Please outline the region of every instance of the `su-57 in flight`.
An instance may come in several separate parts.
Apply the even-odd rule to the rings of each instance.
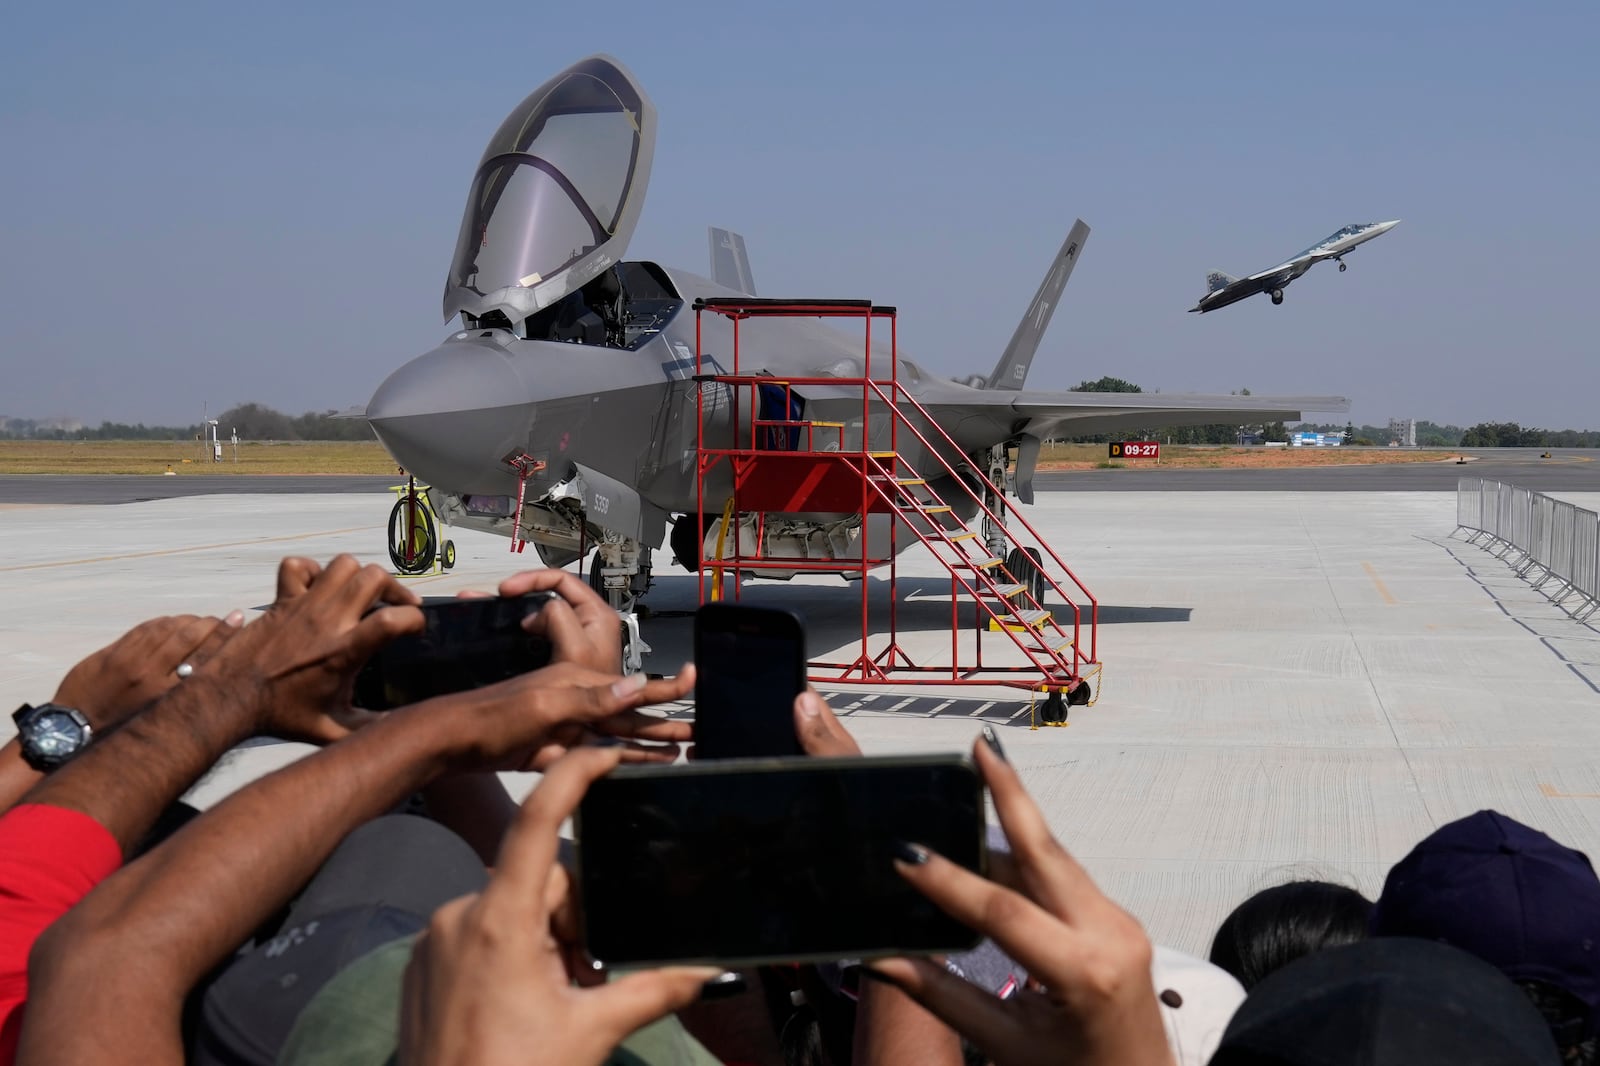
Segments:
[[[649,588],[653,553],[668,536],[678,561],[691,570],[705,558],[732,488],[725,467],[697,493],[697,428],[703,406],[707,447],[729,447],[739,433],[726,403],[696,401],[730,387],[696,378],[697,300],[754,295],[744,242],[726,231],[712,231],[713,280],[651,261],[621,258],[641,212],[656,136],[656,110],[634,78],[615,59],[595,55],[567,68],[533,92],[504,119],[477,165],[444,289],[443,314],[461,324],[442,344],[398,368],[374,393],[364,414],[397,463],[426,483],[433,509],[447,522],[531,541],[546,565],[565,566],[597,548],[589,576],[622,611]],[[1090,231],[1081,220],[1071,230],[992,372],[953,382],[901,357],[897,380],[955,445],[937,444],[944,462],[929,489],[977,471],[1031,503],[1034,465],[1044,438],[1180,425],[1297,419],[1303,411],[1344,411],[1344,398],[1042,392],[1023,389],[1031,361]],[[861,380],[865,343],[812,318],[769,319],[741,333],[740,373]],[[859,559],[861,528],[888,515],[786,514],[780,520],[740,525],[766,559],[793,559],[795,574],[817,559]],[[879,419],[864,428],[860,382],[851,388],[795,387],[807,419],[836,419],[846,450],[882,447]],[[706,373],[728,373],[733,328],[723,315],[706,314],[702,325]],[[931,456],[901,428],[900,455],[912,465]],[[954,492],[956,513],[977,514],[977,500]],[[888,365],[888,346],[873,346],[874,374]],[[702,512],[708,537],[696,544]]]
[[[1273,304],[1278,305],[1283,302],[1283,289],[1317,263],[1329,259],[1337,260],[1341,273],[1347,269],[1342,257],[1360,244],[1383,234],[1398,224],[1400,220],[1352,224],[1343,227],[1328,237],[1281,264],[1243,278],[1236,278],[1215,269],[1207,274],[1207,292],[1190,311],[1203,313],[1224,307],[1260,293],[1269,293]]]

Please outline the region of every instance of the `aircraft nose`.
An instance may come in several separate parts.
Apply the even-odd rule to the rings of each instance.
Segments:
[[[507,493],[509,472],[502,461],[508,454],[525,449],[532,418],[525,387],[506,355],[497,346],[467,342],[449,342],[403,365],[381,384],[367,406],[367,418],[382,443],[406,470],[426,482],[452,492]]]
[[[1386,232],[1399,224],[1401,220],[1395,219],[1397,220],[1388,221],[1380,223],[1379,229],[1379,233]]]

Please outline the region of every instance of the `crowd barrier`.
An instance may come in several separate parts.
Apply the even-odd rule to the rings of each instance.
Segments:
[[[1469,531],[1468,543],[1480,543],[1507,559],[1514,569],[1581,621],[1600,608],[1600,515],[1546,495],[1497,481],[1463,477],[1457,483],[1457,531]]]

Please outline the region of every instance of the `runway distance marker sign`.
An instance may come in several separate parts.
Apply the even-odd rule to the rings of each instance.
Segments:
[[[1160,442],[1131,442],[1111,442],[1109,446],[1109,456],[1114,459],[1121,458],[1135,458],[1160,459]]]

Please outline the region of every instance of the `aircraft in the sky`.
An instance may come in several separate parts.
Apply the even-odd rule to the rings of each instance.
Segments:
[[[1342,257],[1362,243],[1381,235],[1399,224],[1400,219],[1382,222],[1352,224],[1343,227],[1328,237],[1281,264],[1243,278],[1236,278],[1215,269],[1207,274],[1207,292],[1190,311],[1203,313],[1221,308],[1260,293],[1269,293],[1273,305],[1283,303],[1283,289],[1317,263],[1329,259],[1337,260],[1341,273],[1347,269]]]
[[[723,314],[707,314],[697,335],[696,301],[754,295],[744,241],[728,231],[712,231],[713,280],[651,261],[622,259],[642,207],[656,136],[656,109],[628,71],[608,56],[593,56],[571,66],[533,92],[505,118],[477,165],[444,290],[443,315],[461,324],[442,344],[398,368],[373,394],[364,415],[399,465],[426,483],[433,509],[447,522],[531,541],[546,565],[563,566],[598,548],[590,578],[624,612],[649,587],[653,552],[668,536],[679,563],[692,570],[711,555],[712,532],[697,544],[700,514],[709,532],[720,522],[732,485],[725,466],[697,492],[697,392],[705,401],[705,444],[725,448],[737,438],[726,385],[695,378],[698,335],[707,373],[728,373],[733,327]],[[901,356],[896,370],[901,390],[922,404],[907,416],[940,442],[932,420],[951,442],[925,445],[900,428],[899,457],[929,472],[927,488],[944,493],[954,512],[970,519],[980,509],[970,487],[984,474],[1030,503],[1035,462],[1046,438],[1220,422],[1261,423],[1348,409],[1344,398],[1025,391],[1025,377],[1090,230],[1081,220],[1073,226],[992,372],[955,382]],[[794,387],[806,418],[838,423],[842,449],[863,451],[863,342],[814,318],[785,318],[744,325],[738,361],[743,374],[858,380],[850,386]],[[813,560],[860,558],[860,527],[889,516],[815,512],[759,523],[740,517],[740,536],[757,539],[764,559],[794,559],[797,574]],[[990,314],[960,300],[960,285],[951,285],[950,314]],[[880,448],[887,432],[875,414],[866,446]],[[874,343],[873,374],[885,373],[889,347]]]

